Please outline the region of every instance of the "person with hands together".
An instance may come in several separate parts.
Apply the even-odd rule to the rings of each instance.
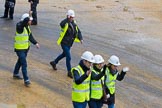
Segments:
[[[113,55],[109,58],[108,62],[105,74],[106,74],[105,77],[105,83],[107,96],[109,97],[107,100],[106,104],[108,105],[108,108],[115,108],[115,90],[116,88],[115,89],[116,80],[121,81],[123,80],[126,73],[127,72],[129,71],[129,67],[124,67],[121,72],[118,72],[118,66],[120,66],[121,65],[118,57],[114,55]]]
[[[26,13],[22,15],[21,20],[21,21],[17,23],[16,28],[15,38],[14,47],[16,53],[18,57],[17,64],[16,62],[13,74],[13,78],[16,79],[24,79],[24,83],[27,87],[31,84],[28,76],[27,69],[27,62],[26,58],[30,47],[30,42],[35,45],[36,45],[37,48],[40,48],[39,44],[34,38],[30,29],[30,26],[33,19],[28,13]],[[21,67],[23,78],[19,75],[19,71]]]
[[[88,104],[89,104],[89,108],[101,108],[103,105],[102,101],[103,93],[103,87],[102,83],[104,82],[104,77],[106,68],[106,64],[104,67],[104,60],[102,56],[100,55],[95,55],[94,57],[95,63],[93,63],[93,66],[91,76],[90,91],[90,100]]]
[[[81,59],[78,65],[78,66],[72,68],[71,71],[73,77],[72,90],[72,97],[73,107],[76,108],[86,108],[88,102],[90,98],[90,85],[91,75],[91,71],[90,69],[92,65],[93,62],[94,64],[94,56],[90,51],[86,51],[82,54]]]

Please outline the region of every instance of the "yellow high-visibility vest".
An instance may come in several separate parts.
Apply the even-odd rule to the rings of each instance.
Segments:
[[[21,49],[19,50],[24,49],[28,49],[30,45],[29,39],[29,35],[27,30],[24,26],[23,32],[20,34],[16,31],[15,39],[14,46],[15,49]],[[29,32],[31,32],[29,27],[28,26]]]
[[[117,78],[118,72],[113,76],[114,75],[110,74],[110,72],[109,68],[106,68],[106,85],[108,88],[110,92],[110,94],[114,94],[115,93],[115,89],[116,79]]]
[[[89,94],[90,96],[90,81],[91,75],[89,75],[88,78],[87,78],[80,84],[76,84],[74,80],[72,86],[72,101],[77,102],[82,102],[89,101],[90,97]],[[81,77],[84,73],[83,69],[78,65],[79,66],[77,66],[73,68],[72,69],[72,73],[74,69],[78,71],[78,72]]]
[[[60,35],[57,41],[57,43],[59,46],[62,40],[65,35],[68,28],[68,23],[66,23],[64,27],[65,28],[61,28]],[[78,36],[77,34],[74,40],[74,42],[80,42],[79,38],[78,37]],[[78,35],[78,28],[76,25],[76,29],[75,27],[76,30]]]
[[[104,81],[104,75],[100,80],[96,81],[97,80],[91,80],[91,93],[89,94],[91,94],[90,98],[97,99],[101,99],[103,95],[103,90],[101,82],[101,79],[103,83]],[[96,73],[97,74],[101,73],[99,72],[98,72],[93,69],[92,72]]]

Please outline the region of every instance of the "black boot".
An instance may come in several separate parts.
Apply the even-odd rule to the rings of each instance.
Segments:
[[[37,25],[37,21],[35,21],[33,20],[31,24],[32,25]]]
[[[57,70],[56,65],[52,60],[50,63],[50,64],[53,68],[53,70]]]
[[[67,74],[67,75],[69,78],[73,78],[72,73],[69,71]]]
[[[13,75],[13,79],[22,80],[23,78],[19,75]]]
[[[10,17],[9,20],[13,20],[13,17]]]
[[[5,16],[1,16],[0,18],[8,18]]]

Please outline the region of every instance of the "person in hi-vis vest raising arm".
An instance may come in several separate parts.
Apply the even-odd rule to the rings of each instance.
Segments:
[[[81,32],[78,27],[75,20],[74,21],[75,14],[73,10],[68,10],[67,14],[67,18],[66,18],[62,21],[61,21],[60,25],[61,27],[60,36],[57,41],[57,44],[60,45],[61,45],[63,51],[58,57],[54,59],[55,60],[50,62],[50,63],[54,70],[57,70],[56,65],[59,61],[65,57],[66,57],[66,62],[67,72],[67,76],[71,78],[72,78],[71,71],[70,73],[71,69],[71,55],[70,50],[74,42],[81,42],[82,44],[83,40]]]
[[[16,62],[13,74],[13,78],[16,79],[24,79],[24,82],[25,86],[29,86],[30,84],[30,82],[27,71],[27,62],[26,58],[30,47],[30,42],[34,44],[38,48],[40,47],[38,43],[34,38],[31,31],[29,26],[31,25],[31,22],[33,18],[27,13],[26,13],[22,15],[21,20],[21,21],[17,23],[16,28],[15,38],[14,47],[16,53],[18,57],[17,64]],[[19,75],[19,71],[21,67],[23,78]]]

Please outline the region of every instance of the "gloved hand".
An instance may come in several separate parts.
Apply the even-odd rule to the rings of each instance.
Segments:
[[[125,67],[121,70],[124,72],[128,72],[129,71],[129,67]]]

